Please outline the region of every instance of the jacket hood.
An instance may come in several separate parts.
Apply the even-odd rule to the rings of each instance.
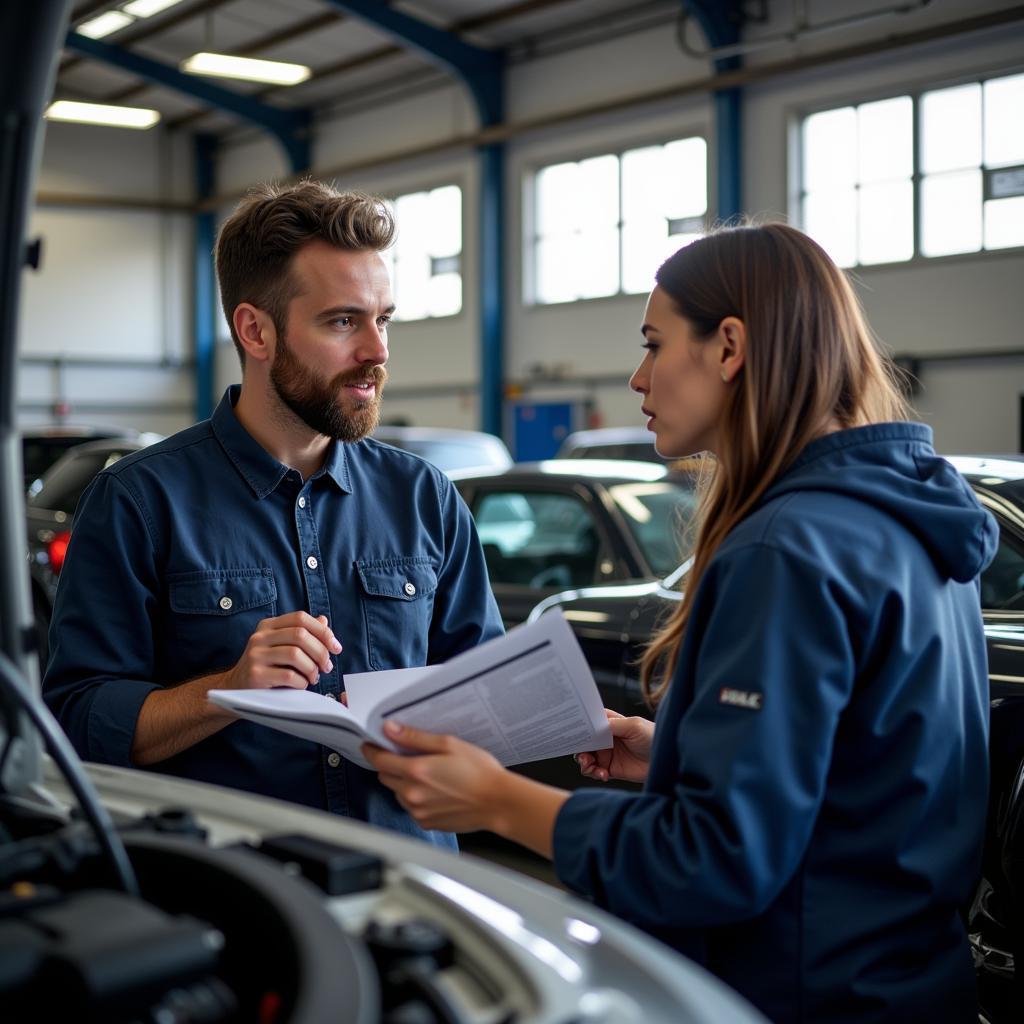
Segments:
[[[931,428],[919,423],[886,423],[839,431],[810,442],[795,462],[769,489],[763,500],[768,501],[795,490],[814,490],[844,495],[882,509],[918,537],[942,575],[964,583],[974,578],[993,560],[998,544],[998,527],[993,517],[981,506],[967,482],[953,466],[934,452]]]

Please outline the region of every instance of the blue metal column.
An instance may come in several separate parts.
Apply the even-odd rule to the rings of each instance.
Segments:
[[[481,428],[501,437],[503,425],[504,379],[504,302],[505,290],[502,236],[505,210],[504,145],[497,143],[479,147],[480,193],[478,210],[479,228],[481,412]],[[504,116],[504,54],[468,45],[452,33],[438,29],[376,0],[327,0],[334,6],[377,27],[399,42],[458,77],[473,95],[482,126],[499,124]]]
[[[216,320],[217,315],[213,255],[216,227],[215,214],[212,210],[195,214],[194,227],[194,328],[195,350],[195,412],[197,421],[209,418],[213,411],[214,395]],[[198,134],[194,138],[197,197],[200,201],[210,198],[214,193],[216,140],[212,135]]]
[[[481,335],[480,356],[481,429],[501,437],[504,425],[504,272],[503,226],[505,206],[505,147],[501,142],[479,148],[480,183],[479,213],[480,287],[479,291]]]
[[[715,120],[715,155],[717,210],[717,218],[722,222],[738,216],[744,212],[742,190],[742,91],[738,86],[714,92]],[[738,42],[743,18],[742,5],[738,0],[683,0],[684,4],[698,21],[711,48],[733,45]],[[716,71],[731,70],[742,66],[739,56],[714,61]]]

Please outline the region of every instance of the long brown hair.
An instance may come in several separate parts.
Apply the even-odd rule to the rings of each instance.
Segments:
[[[775,224],[721,228],[676,252],[660,268],[655,279],[699,337],[710,340],[724,317],[738,317],[747,329],[747,348],[744,366],[727,392],[719,426],[717,464],[701,494],[692,567],[684,580],[685,594],[647,648],[640,663],[644,694],[655,705],[664,695],[678,659],[685,629],[699,582],[718,547],[804,447],[832,421],[842,428],[871,423],[908,419],[910,411],[898,387],[895,368],[881,355],[846,276],[814,241],[791,226]]]

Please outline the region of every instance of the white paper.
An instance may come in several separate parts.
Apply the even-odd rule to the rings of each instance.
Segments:
[[[359,765],[368,767],[358,748],[366,740],[396,750],[382,735],[382,723],[388,719],[432,732],[452,734],[490,751],[504,766],[609,747],[613,744],[598,691],[577,641],[560,610],[554,609],[533,623],[516,628],[441,665],[345,676],[350,707],[308,690],[213,690],[208,699],[236,714],[331,747]]]

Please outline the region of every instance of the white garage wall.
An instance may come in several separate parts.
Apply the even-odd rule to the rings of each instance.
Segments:
[[[522,190],[525,176],[546,163],[714,130],[711,99],[699,94],[602,114],[521,135],[507,143],[506,374],[539,400],[564,395],[591,399],[606,424],[638,423],[637,403],[624,384],[640,353],[637,332],[643,297],[628,296],[533,308],[522,303]],[[475,213],[479,191],[476,155],[469,148],[390,164],[390,154],[474,129],[474,109],[459,86],[425,87],[413,98],[318,123],[315,165],[326,171],[359,163],[363,169],[337,175],[337,183],[389,195],[454,181],[464,189],[464,310],[456,317],[395,325],[392,337],[391,386],[385,413],[419,423],[471,427],[479,421],[473,386],[479,372]],[[61,320],[48,296],[85,295],[75,319],[75,352],[175,359],[191,351],[189,309],[167,298],[187,295],[191,275],[190,220],[173,215],[69,211],[46,207],[36,215],[70,256],[41,277],[25,307],[25,352],[44,352],[41,339],[54,337]],[[744,92],[744,190],[749,213],[786,215],[790,188],[787,154],[792,126],[802,111],[993,72],[1024,70],[1024,27],[1018,24],[749,85]],[[858,288],[875,330],[894,352],[907,355],[1023,348],[1024,254],[1014,251],[857,270]],[[508,79],[508,120],[516,122],[704,78],[710,65],[682,54],[669,25],[510,67]],[[1024,360],[1009,358],[994,362],[924,362],[917,405],[945,450],[1012,450],[1018,445],[1018,395],[1024,391]],[[186,145],[169,179],[157,135],[110,132],[97,147],[95,129],[49,125],[41,189],[169,198],[186,195],[191,184]],[[1009,2],[936,0],[912,19],[896,17],[810,38],[795,49],[761,51],[748,59],[751,65],[1009,7]],[[247,131],[225,146],[218,165],[218,191],[227,194],[286,172],[277,145]],[[120,278],[135,282],[125,310],[113,313],[86,283],[119,280],[117,257],[73,269],[70,253],[89,249],[91,215],[106,221],[103,231],[117,252],[137,254]],[[811,1],[811,21],[882,7],[874,0]],[[227,342],[218,348],[217,387],[239,378],[234,350]],[[569,378],[559,392],[528,383],[539,364]],[[772,3],[781,20],[750,30],[751,37],[786,30],[792,5]],[[168,401],[177,401],[190,380],[166,378]],[[36,372],[25,381],[41,392],[51,385]],[[691,24],[690,41],[703,45]],[[123,390],[111,383],[111,401]]]
[[[30,217],[30,236],[43,238],[43,268],[23,278],[18,401],[20,421],[27,424],[62,418],[75,422],[112,424],[169,433],[192,421],[193,372],[182,365],[191,355],[191,215],[149,207],[145,204],[186,202],[190,194],[187,144],[158,131],[138,132],[49,123],[37,190],[43,198]],[[45,200],[54,195],[92,198],[96,206],[61,204]],[[139,202],[139,209],[103,204],[104,198]]]

